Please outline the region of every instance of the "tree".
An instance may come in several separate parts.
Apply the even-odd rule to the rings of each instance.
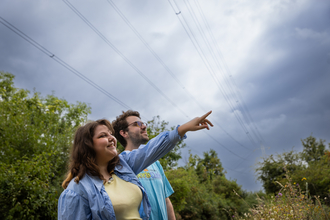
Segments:
[[[330,164],[329,149],[326,148],[325,140],[320,139],[318,142],[315,137],[310,136],[302,141],[303,151],[301,152],[296,152],[292,151],[274,156],[272,155],[267,158],[263,158],[256,170],[258,175],[258,179],[261,181],[266,192],[273,194],[278,192],[281,188],[277,181],[283,184],[286,180],[286,173],[285,168],[288,172],[288,175],[291,176],[293,182],[301,186],[302,190],[306,190],[306,181],[308,181],[308,191],[310,195],[317,195],[323,198],[329,194],[330,190]]]
[[[36,92],[30,95],[28,90],[15,88],[13,81],[14,75],[7,73],[0,72],[0,219],[56,219],[57,213],[57,200],[62,190],[60,186],[65,174],[69,151],[72,141],[72,137],[75,130],[80,124],[86,121],[88,113],[90,113],[90,107],[83,103],[69,104],[66,100],[57,98],[53,95],[49,95],[45,98]]]
[[[315,137],[311,136],[310,136],[303,140],[301,140],[301,141],[304,148],[302,154],[302,158],[308,163],[314,162],[320,160],[322,156],[324,156],[326,149],[325,140],[320,139],[318,142]]]
[[[261,181],[265,190],[267,194],[272,193],[276,193],[281,189],[280,185],[276,181],[281,183],[284,181],[286,172],[284,169],[284,166],[290,172],[292,173],[299,169],[303,167],[301,159],[299,158],[299,154],[295,153],[292,149],[292,151],[284,153],[280,155],[271,155],[267,158],[263,158],[263,161],[258,163],[258,168],[257,166],[256,171],[258,176],[257,179]]]
[[[166,172],[167,177],[173,188],[175,193],[171,197],[172,202],[178,219],[231,219],[231,217],[235,212],[239,213],[247,211],[248,207],[242,206],[242,202],[239,197],[235,195],[234,190],[241,195],[242,192],[241,187],[233,180],[226,179],[224,170],[215,150],[211,150],[208,152],[204,152],[204,157],[203,158],[190,154],[188,163],[183,167],[171,170]]]

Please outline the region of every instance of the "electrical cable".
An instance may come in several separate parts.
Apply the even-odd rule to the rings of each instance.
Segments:
[[[213,42],[214,47],[211,48],[216,48],[217,51],[220,59],[222,61],[225,71],[223,72],[227,73],[227,77],[224,77],[225,79],[229,78],[228,82],[232,83],[228,83],[230,88],[231,87],[234,92],[234,95],[236,95],[240,101],[241,104],[242,102],[242,106],[243,112],[246,112],[248,120],[251,122],[254,127],[256,131],[257,135],[254,133],[260,143],[265,142],[265,141],[259,131],[250,113],[248,108],[245,103],[239,91],[232,88],[237,88],[235,81],[228,67],[225,59],[222,54],[216,41],[212,30],[209,25],[209,24],[201,7],[198,1],[194,0],[194,1],[199,12],[210,35]],[[243,116],[245,116],[244,113]]]
[[[218,81],[212,68],[212,72],[209,67],[210,65],[207,59],[195,37],[188,23],[181,12],[181,11],[175,1],[174,2],[180,12],[181,13],[176,13],[176,11],[170,0],[168,0],[173,10],[176,15],[181,15],[186,25],[192,34],[191,35],[193,36],[194,40],[192,38],[190,35],[190,34],[185,26],[179,17],[180,16],[177,16],[181,24],[185,30],[187,34],[194,46],[196,50],[200,56],[205,65],[209,71],[209,72],[213,78],[219,89],[221,91],[225,98],[227,102],[231,108],[236,118],[253,145],[257,145],[256,144],[253,139],[252,136],[249,135],[249,133],[242,120],[237,113],[231,103],[229,98],[223,89]],[[206,63],[207,61],[208,63],[208,64]],[[203,57],[202,55],[203,53]]]
[[[222,72],[221,69],[222,69],[218,61],[216,58],[212,48],[202,28],[194,11],[189,2],[189,1],[184,0],[184,2],[199,32],[205,44],[215,63],[217,68],[220,73]],[[235,115],[241,126],[248,136],[253,144],[257,145],[256,144],[251,136],[249,135],[248,130],[240,116],[235,110],[235,106],[232,102],[228,92],[226,92],[226,88],[222,85],[221,84],[217,76],[214,71],[213,75],[216,80],[221,87],[222,94],[225,96],[227,102]],[[228,83],[225,77],[225,81],[228,87]],[[183,13],[182,16],[184,16]],[[188,27],[188,22],[187,25]]]
[[[62,0],[84,21],[97,35],[98,35],[113,49],[133,68],[135,70],[151,85],[161,94],[171,103],[172,103],[172,105],[180,110],[182,114],[189,118],[181,109],[168,98],[165,94],[161,92],[161,90],[148,79],[140,70],[136,67],[119,51],[103,34],[97,30],[97,28],[90,23],[71,3],[66,0]],[[236,154],[229,150],[232,153],[236,156],[240,157],[240,158],[244,159]],[[212,137],[212,139],[219,143],[216,139]]]
[[[123,107],[127,109],[131,109],[131,107],[127,105],[123,102],[121,101],[113,95],[105,90],[87,77],[75,69],[48,50],[44,47],[38,43],[21,31],[4,19],[4,18],[0,17],[0,22],[5,26],[32,45],[45,54],[61,65],[80,78],[98,90],[111,99],[116,102]]]
[[[94,26],[77,10],[71,3],[66,0],[63,0],[66,5],[88,25],[102,40],[106,43],[130,66],[146,81],[159,93],[169,102],[182,113],[185,117],[189,118],[187,114],[181,109],[167,96],[150,80],[149,79],[146,75],[135,66],[124,54],[120,52],[120,50],[115,47],[102,33],[98,31],[98,29]]]
[[[127,109],[132,109],[132,108],[121,101],[110,93],[105,90],[101,87],[99,86],[87,77],[56,56],[51,52],[41,45],[28,36],[13,25],[0,16],[0,22],[5,26],[22,38],[42,52],[73,73],[80,78],[101,92],[105,95],[110,98],[116,102],[120,105]],[[213,141],[214,140],[223,147],[236,156],[241,157],[231,151],[222,145],[216,140],[212,137]]]
[[[207,112],[206,111],[202,106],[192,95],[188,90],[186,90],[184,86],[171,70],[163,61],[157,54],[149,45],[141,35],[121,11],[112,0],[107,0],[107,1],[118,14],[129,27],[140,40],[146,47],[151,53],[172,77],[179,85],[188,95],[202,110],[203,112]],[[214,124],[215,124],[221,128],[228,136],[238,144],[244,148],[248,150],[252,151],[251,149],[246,147],[238,141],[225,130],[217,121],[213,120]]]

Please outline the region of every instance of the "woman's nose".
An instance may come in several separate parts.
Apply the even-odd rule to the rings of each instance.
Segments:
[[[109,139],[108,137],[109,142],[113,141],[115,138],[113,135],[109,135]]]

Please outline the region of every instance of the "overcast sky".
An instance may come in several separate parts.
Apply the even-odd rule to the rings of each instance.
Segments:
[[[204,151],[215,149],[227,173],[227,178],[234,179],[247,190],[258,190],[262,188],[254,173],[255,164],[262,159],[262,145],[267,155],[302,149],[301,140],[311,135],[330,142],[330,0],[255,0],[251,1],[237,0],[220,0],[198,1],[193,0],[159,1],[146,0],[142,1],[87,1],[71,0],[69,4],[62,1],[38,0],[31,1],[13,0],[0,0],[0,16],[48,50],[50,54],[45,54],[0,23],[0,70],[14,74],[16,87],[39,91],[44,96],[52,93],[73,103],[79,101],[88,103],[92,109],[91,119],[107,118],[112,121],[125,108],[56,62],[59,58],[129,107],[140,112],[144,120],[149,120],[158,115],[172,126],[183,123],[196,116],[200,116],[209,110],[213,110],[210,120],[216,125],[209,131],[188,133],[187,148],[182,149],[182,166],[188,158],[188,151],[201,156]],[[85,22],[75,13],[80,13],[86,18]],[[94,26],[94,31],[88,26],[88,22]],[[119,9],[125,20],[118,14]],[[118,9],[114,11],[113,2]]]

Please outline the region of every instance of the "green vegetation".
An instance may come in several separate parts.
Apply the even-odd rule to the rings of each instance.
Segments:
[[[29,91],[15,88],[13,84],[14,75],[7,73],[0,73],[0,219],[57,219],[57,200],[62,190],[60,186],[66,171],[66,166],[73,133],[76,127],[86,120],[88,113],[90,113],[90,109],[85,103],[69,104],[64,99],[59,99],[52,95],[43,98],[37,92],[29,96]]]
[[[308,187],[304,188],[307,190],[303,191],[302,189],[299,184],[295,182],[293,182],[285,168],[284,169],[286,172],[286,180],[283,185],[276,181],[276,182],[281,188],[277,195],[273,196],[267,199],[262,199],[258,198],[258,204],[254,206],[250,206],[249,212],[245,213],[241,216],[237,214],[233,217],[234,219],[245,220],[263,219],[267,220],[284,219],[313,219],[317,220],[322,219],[330,219],[330,208],[320,202],[320,196],[309,196]],[[307,179],[303,177],[301,181],[305,181],[307,184]],[[323,198],[327,199],[328,197]]]
[[[258,179],[263,183],[264,191],[255,193],[245,191],[233,180],[228,179],[216,152],[212,150],[204,153],[202,158],[190,153],[188,163],[183,167],[178,167],[178,161],[181,157],[180,149],[186,146],[184,142],[179,142],[173,151],[160,160],[168,178],[175,192],[171,197],[177,219],[330,219],[329,201],[330,189],[330,152],[324,140],[318,140],[311,135],[302,141],[303,151],[299,152],[292,151],[277,155],[271,155],[258,164],[256,171]],[[19,89],[14,87],[12,74],[0,72],[0,219],[57,219],[57,201],[62,190],[61,183],[65,174],[73,133],[78,126],[87,121],[87,117],[91,109],[84,103],[69,104],[66,100],[60,99],[52,95],[44,97],[37,93],[30,94],[27,90]],[[168,127],[168,122],[162,121],[158,115],[148,122],[148,131],[150,139],[163,131],[173,129]]]

